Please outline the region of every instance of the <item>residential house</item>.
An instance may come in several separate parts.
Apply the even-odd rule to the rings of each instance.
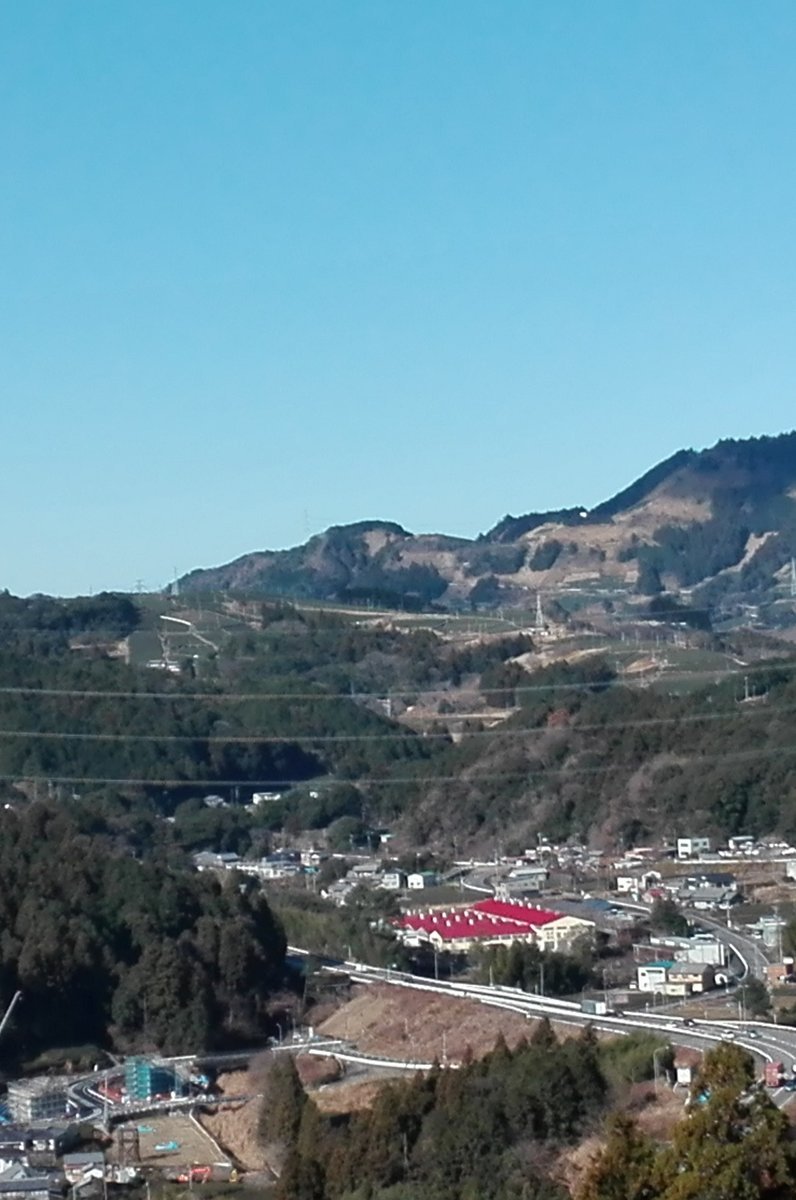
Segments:
[[[668,996],[687,996],[693,994],[698,994],[711,989],[714,985],[714,972],[711,966],[701,963],[676,962],[667,971],[665,991]]]
[[[439,876],[437,872],[431,871],[420,871],[408,874],[407,879],[407,886],[409,890],[422,890],[426,888],[436,887],[439,883]]]
[[[700,911],[714,910],[728,907],[738,902],[740,898],[737,888],[708,885],[693,890],[687,889],[677,894],[680,902]]]
[[[358,883],[374,883],[381,872],[381,864],[378,860],[370,859],[357,863],[348,870],[348,878]]]
[[[706,886],[720,887],[728,889],[737,889],[737,881],[734,874],[727,872],[700,872],[687,876],[680,889],[696,891]]]
[[[405,889],[407,882],[407,876],[405,872],[398,869],[387,869],[382,875],[379,886],[385,890],[399,891]]]
[[[300,864],[306,867],[319,867],[329,856],[325,853],[313,848],[300,851]]]
[[[263,804],[275,803],[281,801],[282,797],[282,792],[275,792],[266,791],[262,792],[253,792],[251,799],[252,806],[258,807]]]
[[[661,957],[662,952],[671,956],[675,961],[697,963],[719,967],[725,966],[727,955],[725,944],[709,934],[700,934],[693,937],[680,937],[672,935],[658,936],[651,936],[648,943],[635,944],[633,948],[636,961],[648,961]]]
[[[659,872],[652,870],[629,874],[617,875],[615,879],[616,889],[619,894],[639,895],[661,883],[662,876]]]
[[[68,1183],[73,1184],[79,1183],[88,1178],[102,1178],[105,1172],[105,1156],[101,1151],[72,1152],[63,1156],[62,1163],[64,1174]]]
[[[208,870],[229,870],[238,868],[242,861],[239,855],[231,852],[222,852],[202,851],[192,855],[195,868],[199,871]]]
[[[708,837],[695,837],[677,837],[676,847],[677,859],[685,859],[696,858],[705,853],[709,853],[711,848],[711,839]]]
[[[42,1172],[21,1163],[13,1163],[0,1172],[0,1196],[5,1200],[53,1200],[54,1197],[62,1195],[62,1178],[58,1175]]]
[[[675,965],[674,960],[657,960],[644,964],[640,964],[637,968],[637,982],[638,990],[642,992],[659,993],[665,993],[668,973],[671,968]]]
[[[50,1124],[32,1125],[26,1130],[29,1141],[29,1154],[59,1156],[75,1147],[80,1142],[80,1131],[78,1125],[74,1123],[54,1123]]]
[[[330,900],[338,906],[345,906],[348,898],[356,885],[352,880],[345,879],[332,882],[326,889],[321,891],[322,896]]]
[[[521,883],[529,887],[539,887],[549,879],[549,871],[546,865],[534,863],[523,863],[509,871],[507,879],[511,883]]]

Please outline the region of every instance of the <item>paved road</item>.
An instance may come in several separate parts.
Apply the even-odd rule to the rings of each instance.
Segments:
[[[747,973],[759,978],[765,978],[765,970],[770,961],[759,941],[736,930],[728,928],[726,924],[702,912],[691,910],[683,910],[683,915],[690,921],[713,933],[717,940],[724,943],[740,965],[739,975],[742,979]],[[611,900],[615,907],[646,915],[651,912],[651,906],[612,897]]]
[[[728,929],[727,925],[702,912],[685,910],[684,914],[688,919],[714,933],[718,940],[725,944],[742,966],[741,977],[748,973],[759,978],[765,978],[765,969],[769,962],[764,950],[758,941],[736,930]],[[476,893],[493,893],[495,876],[499,873],[499,867],[480,865],[472,869],[463,880],[464,888]],[[615,907],[646,914],[651,911],[651,906],[619,899],[613,895],[607,896]]]
[[[759,978],[764,978],[769,961],[760,943],[754,939],[735,930],[729,929],[726,925],[702,913],[686,911],[684,915],[690,920],[711,932],[732,951],[745,967],[745,972]]]
[[[676,1016],[635,1012],[597,1017],[582,1012],[577,1003],[526,994],[516,989],[466,984],[455,981],[438,981],[423,979],[388,969],[381,969],[350,962],[345,964],[353,979],[363,982],[382,982],[397,986],[452,995],[533,1017],[546,1016],[558,1024],[591,1025],[602,1031],[620,1035],[641,1029],[659,1033],[674,1045],[704,1050],[729,1040],[751,1052],[760,1064],[772,1061],[782,1062],[786,1077],[796,1075],[796,1030],[758,1021],[742,1023],[724,1020],[697,1020],[690,1026]],[[772,1093],[776,1103],[782,1107],[792,1099],[793,1093],[783,1087]]]

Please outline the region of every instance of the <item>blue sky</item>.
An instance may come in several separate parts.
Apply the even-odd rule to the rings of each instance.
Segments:
[[[508,512],[598,502],[675,449],[796,426],[796,111],[796,6],[723,0],[514,0],[180,1],[20,0],[0,7],[0,429],[3,433],[1,587],[62,593],[163,584],[174,571],[213,565],[250,550],[289,545],[332,523],[382,516],[415,529],[475,535]]]

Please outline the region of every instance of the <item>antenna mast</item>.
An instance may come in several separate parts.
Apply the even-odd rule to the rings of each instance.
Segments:
[[[542,603],[541,593],[537,591],[536,604],[535,633],[536,632],[540,634],[545,632],[545,622]]]

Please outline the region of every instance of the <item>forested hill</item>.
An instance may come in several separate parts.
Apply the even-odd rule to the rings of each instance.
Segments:
[[[517,678],[505,673],[504,701],[516,705],[512,716],[498,728],[477,730],[424,764],[421,777],[402,786],[404,824],[411,843],[449,848],[475,844],[485,850],[499,845],[517,854],[541,832],[555,841],[575,837],[601,845],[640,845],[685,829],[718,837],[746,833],[762,836],[778,832],[791,839],[796,838],[796,659],[752,666],[745,680],[738,676],[677,692],[677,686],[640,690],[621,678],[608,663],[597,658],[578,666],[561,664]]]
[[[521,849],[538,834],[632,844],[672,833],[686,822],[693,831],[719,834],[780,832],[796,837],[796,789],[791,735],[796,714],[796,665],[791,657],[772,662],[776,647],[699,631],[689,635],[693,648],[675,650],[684,667],[641,689],[633,680],[650,676],[646,652],[616,639],[572,636],[552,644],[513,631],[480,636],[360,621],[355,615],[298,609],[286,603],[229,606],[238,613],[205,658],[174,676],[72,648],[77,632],[105,644],[109,629],[83,600],[58,617],[70,633],[52,633],[51,608],[39,601],[46,628],[37,628],[27,608],[7,602],[5,649],[0,651],[0,783],[9,799],[77,796],[122,798],[137,811],[119,843],[141,852],[165,817],[173,818],[172,839],[184,849],[248,850],[264,832],[310,830],[342,849],[380,825],[395,828],[411,846],[493,848],[497,838]],[[250,819],[241,809],[255,790],[286,791],[286,798]],[[165,602],[133,605],[127,626],[150,622]],[[202,796],[219,792],[234,807],[217,811],[204,807]],[[118,633],[118,607],[102,599],[100,611]],[[196,614],[178,608],[184,625]]]
[[[592,584],[640,595],[704,586],[710,604],[736,597],[756,601],[777,594],[796,549],[796,432],[779,436],[721,442],[705,451],[682,450],[657,465],[590,512],[576,504],[564,509],[502,518],[490,531],[475,540],[409,532],[393,522],[369,521],[331,528],[292,550],[255,552],[219,568],[192,571],[180,581],[182,591],[223,591],[419,607],[434,605],[452,609],[526,603],[538,590],[559,595]]]
[[[119,846],[111,809],[96,803],[60,805],[38,802],[24,808],[0,810],[0,997],[5,1005],[18,988],[24,1000],[14,1032],[13,1053],[21,1057],[50,1046],[114,1045],[123,1050],[154,1045],[171,1054],[259,1038],[265,1029],[268,997],[284,983],[285,938],[258,887],[241,888],[234,879],[227,886],[176,864],[149,848],[146,862],[137,860]]]

